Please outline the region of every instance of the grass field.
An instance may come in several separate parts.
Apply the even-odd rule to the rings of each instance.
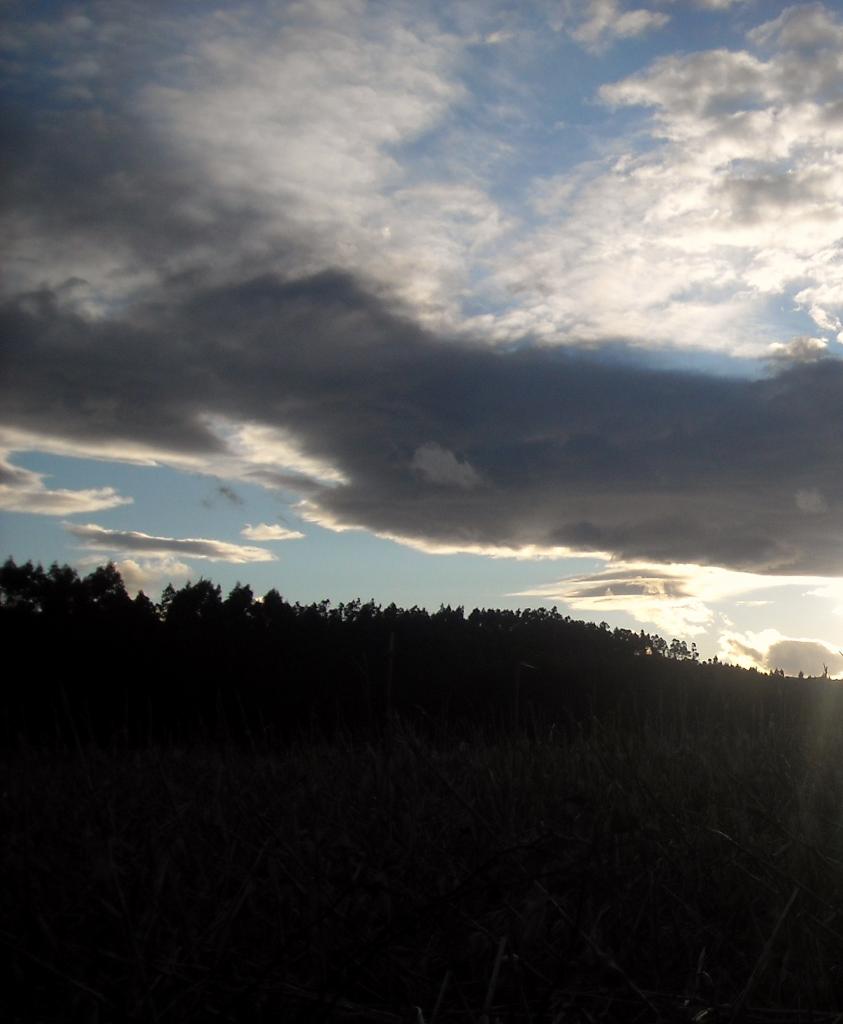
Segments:
[[[843,742],[827,721],[802,738],[771,722],[726,735],[701,726],[620,728],[594,721],[567,734],[539,725],[516,735],[448,739],[396,721],[377,742],[309,740],[278,751],[202,747],[108,752],[86,747],[60,752],[22,747],[3,756],[2,803],[2,1016],[18,1021],[273,1021],[304,1020],[439,1021],[843,1021],[843,815]]]

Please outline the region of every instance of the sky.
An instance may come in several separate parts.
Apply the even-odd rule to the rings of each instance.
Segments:
[[[556,607],[564,614],[696,642],[701,654],[760,669],[843,677],[843,273],[843,4],[783,5],[772,0],[302,0],[81,0],[0,0],[3,273],[0,282],[0,556],[88,568],[113,560],[132,592],[204,578],[280,591],[290,601],[370,599],[405,606]]]

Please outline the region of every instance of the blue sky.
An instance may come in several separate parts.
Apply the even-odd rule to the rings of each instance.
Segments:
[[[6,251],[0,342],[0,533],[4,555],[88,566],[113,558],[131,587],[151,592],[202,575],[303,601],[362,597],[408,605],[523,606],[550,602],[569,614],[695,640],[701,651],[752,666],[842,674],[843,550],[843,405],[843,15],[836,4],[783,5],[765,0],[536,0],[527,3],[209,2],[6,3],[0,45],[4,90],[2,215]]]

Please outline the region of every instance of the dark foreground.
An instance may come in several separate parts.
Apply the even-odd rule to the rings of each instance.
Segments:
[[[443,739],[396,722],[375,744],[341,739],[300,744],[279,751],[201,746],[108,752],[83,746],[61,754],[25,747],[3,755],[0,938],[5,977],[0,989],[0,1017],[20,1021],[413,1021],[561,1021],[832,1022],[843,1006],[843,743],[833,723],[819,720],[807,740],[770,721],[749,732],[652,724],[623,729],[593,721],[565,736],[549,724],[509,738]]]

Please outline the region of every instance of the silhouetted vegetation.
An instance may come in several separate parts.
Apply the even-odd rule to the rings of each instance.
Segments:
[[[165,590],[159,603],[129,598],[113,565],[81,578],[69,568],[8,563],[0,571],[0,611],[7,658],[3,704],[0,942],[4,948],[0,1016],[13,1021],[381,1021],[385,1024],[492,1021],[797,1022],[831,1024],[843,1003],[843,739],[839,685],[827,679],[795,680],[706,663],[681,641],[573,621],[553,611],[404,610],[367,603],[290,605],[273,590],[259,601],[240,585],[226,597],[208,580]]]
[[[554,721],[563,729],[607,715],[627,722],[635,718],[689,716],[727,727],[766,720],[772,715],[811,719],[810,701],[837,701],[838,687],[768,678],[759,672],[700,662],[695,648],[680,640],[572,620],[553,609],[483,610],[443,607],[436,613],[367,603],[290,605],[273,589],[258,601],[248,586],[236,585],[224,599],[219,586],[204,578],[176,589],[168,585],[156,605],[142,594],[131,600],[112,563],[81,579],[69,566],[19,566],[9,559],[0,570],[0,609],[9,660],[18,666],[4,687],[2,739],[143,743],[214,738],[251,744],[276,742],[308,729],[322,735],[338,728],[357,734],[376,735],[390,713],[452,729],[507,728]]]

